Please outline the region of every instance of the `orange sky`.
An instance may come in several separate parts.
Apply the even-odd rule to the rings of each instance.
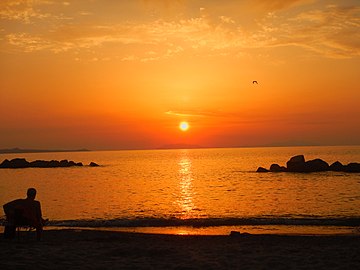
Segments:
[[[191,144],[209,147],[286,145],[329,145],[360,144],[360,90],[359,86],[360,54],[360,6],[358,0],[326,1],[304,0],[172,0],[77,0],[69,1],[33,0],[1,0],[0,8],[0,148],[48,148],[131,149],[154,148],[174,144]],[[184,133],[178,129],[180,121],[189,121],[190,129]],[[251,83],[257,79],[258,85]]]

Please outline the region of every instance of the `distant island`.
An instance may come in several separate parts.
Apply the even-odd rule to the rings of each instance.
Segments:
[[[0,149],[0,154],[4,154],[23,153],[38,153],[57,152],[82,152],[89,151],[91,150],[85,149],[68,150],[56,149],[57,150],[53,149],[26,149],[16,148],[12,148],[10,149]]]

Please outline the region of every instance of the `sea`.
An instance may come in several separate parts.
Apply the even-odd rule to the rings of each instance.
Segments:
[[[332,172],[300,173],[256,173],[258,166],[269,168],[273,162],[283,166],[293,156],[303,154],[306,160],[319,158],[331,164],[336,161],[346,164],[353,162],[360,162],[360,146],[316,147],[219,148],[197,149],[139,150],[0,154],[0,164],[4,159],[25,158],[29,161],[40,160],[70,160],[84,163],[83,167],[50,168],[0,169],[0,205],[18,198],[25,198],[27,189],[32,186],[38,190],[37,198],[41,203],[43,217],[49,219],[46,229],[77,228],[150,233],[224,235],[234,232],[257,234],[360,234],[360,173]],[[88,167],[89,162],[96,162],[100,167]],[[4,214],[0,213],[0,222],[4,224]]]

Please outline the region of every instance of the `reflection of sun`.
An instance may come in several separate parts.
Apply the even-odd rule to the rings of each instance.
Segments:
[[[179,125],[179,129],[182,131],[187,131],[189,129],[189,125],[188,122],[183,121],[183,123],[182,121]]]

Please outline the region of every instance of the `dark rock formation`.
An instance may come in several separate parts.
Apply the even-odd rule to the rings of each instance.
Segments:
[[[93,162],[92,161],[89,165],[89,166],[94,167],[98,167],[99,165],[97,163]]]
[[[360,172],[360,164],[358,163],[351,163],[345,166],[345,171],[348,172]]]
[[[35,161],[34,161],[30,163],[30,167],[44,168],[48,167],[49,162],[47,161],[41,160],[37,160]]]
[[[298,155],[293,157],[288,161],[286,165],[287,165],[287,171],[292,172],[301,172],[305,171],[305,159],[303,155]]]
[[[268,172],[270,171],[262,167],[259,167],[257,170],[257,172]]]
[[[329,164],[326,162],[320,159],[315,159],[313,160],[307,161],[305,164],[305,168],[306,172],[311,172],[328,171],[329,169]]]
[[[329,170],[332,171],[344,171],[345,168],[343,164],[338,161],[337,161],[332,164],[330,166]]]
[[[277,164],[272,164],[270,167],[270,171],[273,172],[283,172],[287,171],[287,168],[283,166],[281,166]]]
[[[230,237],[237,237],[241,236],[241,233],[238,231],[231,231],[230,233]]]
[[[49,164],[48,167],[60,167],[60,162],[56,160],[51,160],[50,162],[49,160]]]
[[[22,158],[17,158],[10,160],[10,161],[6,159],[0,164],[0,168],[27,168],[31,167],[36,168],[51,168],[64,167],[82,166],[84,165],[80,162],[76,163],[73,161],[63,160],[59,161],[55,160],[47,161],[41,160],[37,160],[30,162],[26,161],[26,159]],[[88,165],[91,166],[100,166],[95,163],[93,163],[97,165]]]
[[[6,159],[0,164],[0,168],[26,168],[30,167],[30,163],[25,160],[27,159],[21,158],[15,158],[10,161]]]
[[[60,163],[60,167],[68,167],[75,166],[75,162],[66,160],[61,160]]]
[[[338,171],[355,173],[356,172],[360,172],[360,163],[351,163],[347,165],[344,165],[337,161],[330,165],[326,162],[318,158],[313,160],[305,161],[304,155],[298,155],[293,157],[286,163],[286,167],[281,166],[277,164],[272,164],[269,171],[265,168],[261,167],[257,168],[257,172],[289,172],[308,173],[312,172],[333,171]]]

